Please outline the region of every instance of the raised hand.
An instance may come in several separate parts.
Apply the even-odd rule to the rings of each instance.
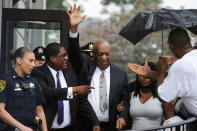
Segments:
[[[173,56],[161,56],[165,59],[166,59],[168,65],[174,64],[173,63],[177,60],[179,60]]]
[[[162,56],[159,56],[159,59],[157,63],[157,70],[161,73],[166,73],[169,66],[168,62],[166,58]]]
[[[139,65],[131,63],[128,63],[128,67],[130,71],[136,74],[141,76],[148,77],[151,71],[149,65],[148,64],[148,60],[146,57],[144,66]]]
[[[70,7],[70,11],[66,10],[68,11],[66,11],[70,19],[70,21],[71,29],[73,27],[77,28],[78,25],[83,21],[86,16],[87,15],[82,16],[82,17],[79,15],[80,11],[80,7],[79,5],[77,9],[76,4],[74,4],[73,8],[71,5]]]

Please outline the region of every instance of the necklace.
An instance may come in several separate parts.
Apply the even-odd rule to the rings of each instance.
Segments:
[[[150,92],[146,94],[141,91],[141,88],[140,90],[140,94],[144,96],[148,96],[152,95],[152,92]]]

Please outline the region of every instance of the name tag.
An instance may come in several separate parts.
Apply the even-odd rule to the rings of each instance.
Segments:
[[[15,88],[14,91],[21,91],[23,89],[19,88]]]

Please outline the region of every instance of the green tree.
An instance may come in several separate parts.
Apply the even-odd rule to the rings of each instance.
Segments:
[[[69,5],[69,4],[67,0],[46,0],[46,9],[52,10],[56,9],[57,10],[63,10],[67,9],[67,6],[65,5]],[[71,0],[76,2],[78,0]]]
[[[131,3],[134,7],[134,9],[140,9],[142,8],[146,10],[147,11],[149,11],[153,9],[157,9],[159,4],[163,1],[161,0],[102,0],[102,3],[105,5],[110,5],[108,4],[114,3],[118,6],[121,6],[123,9],[125,5],[130,5]]]
[[[51,10],[56,9],[61,10],[65,10],[66,8],[63,4],[64,0],[46,0],[46,8]]]

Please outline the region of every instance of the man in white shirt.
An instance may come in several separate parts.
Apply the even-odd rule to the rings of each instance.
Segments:
[[[193,48],[191,44],[190,43],[190,38],[186,30],[178,28],[179,29],[173,29],[170,33],[168,39],[169,46],[175,57],[179,58],[178,60],[173,63],[169,70],[168,74],[167,75],[167,70],[169,66],[165,57],[160,57],[159,61],[158,62],[158,72],[156,72],[150,71],[150,69],[147,65],[147,63],[145,66],[141,66],[133,64],[129,64],[128,67],[129,65],[130,70],[137,74],[150,77],[158,80],[157,87],[158,85],[158,95],[162,101],[168,102],[172,101],[177,97],[181,97],[185,106],[189,112],[189,113],[195,115],[193,116],[197,116],[197,87],[196,89],[197,81],[197,60],[196,62],[197,54],[197,50]]]

